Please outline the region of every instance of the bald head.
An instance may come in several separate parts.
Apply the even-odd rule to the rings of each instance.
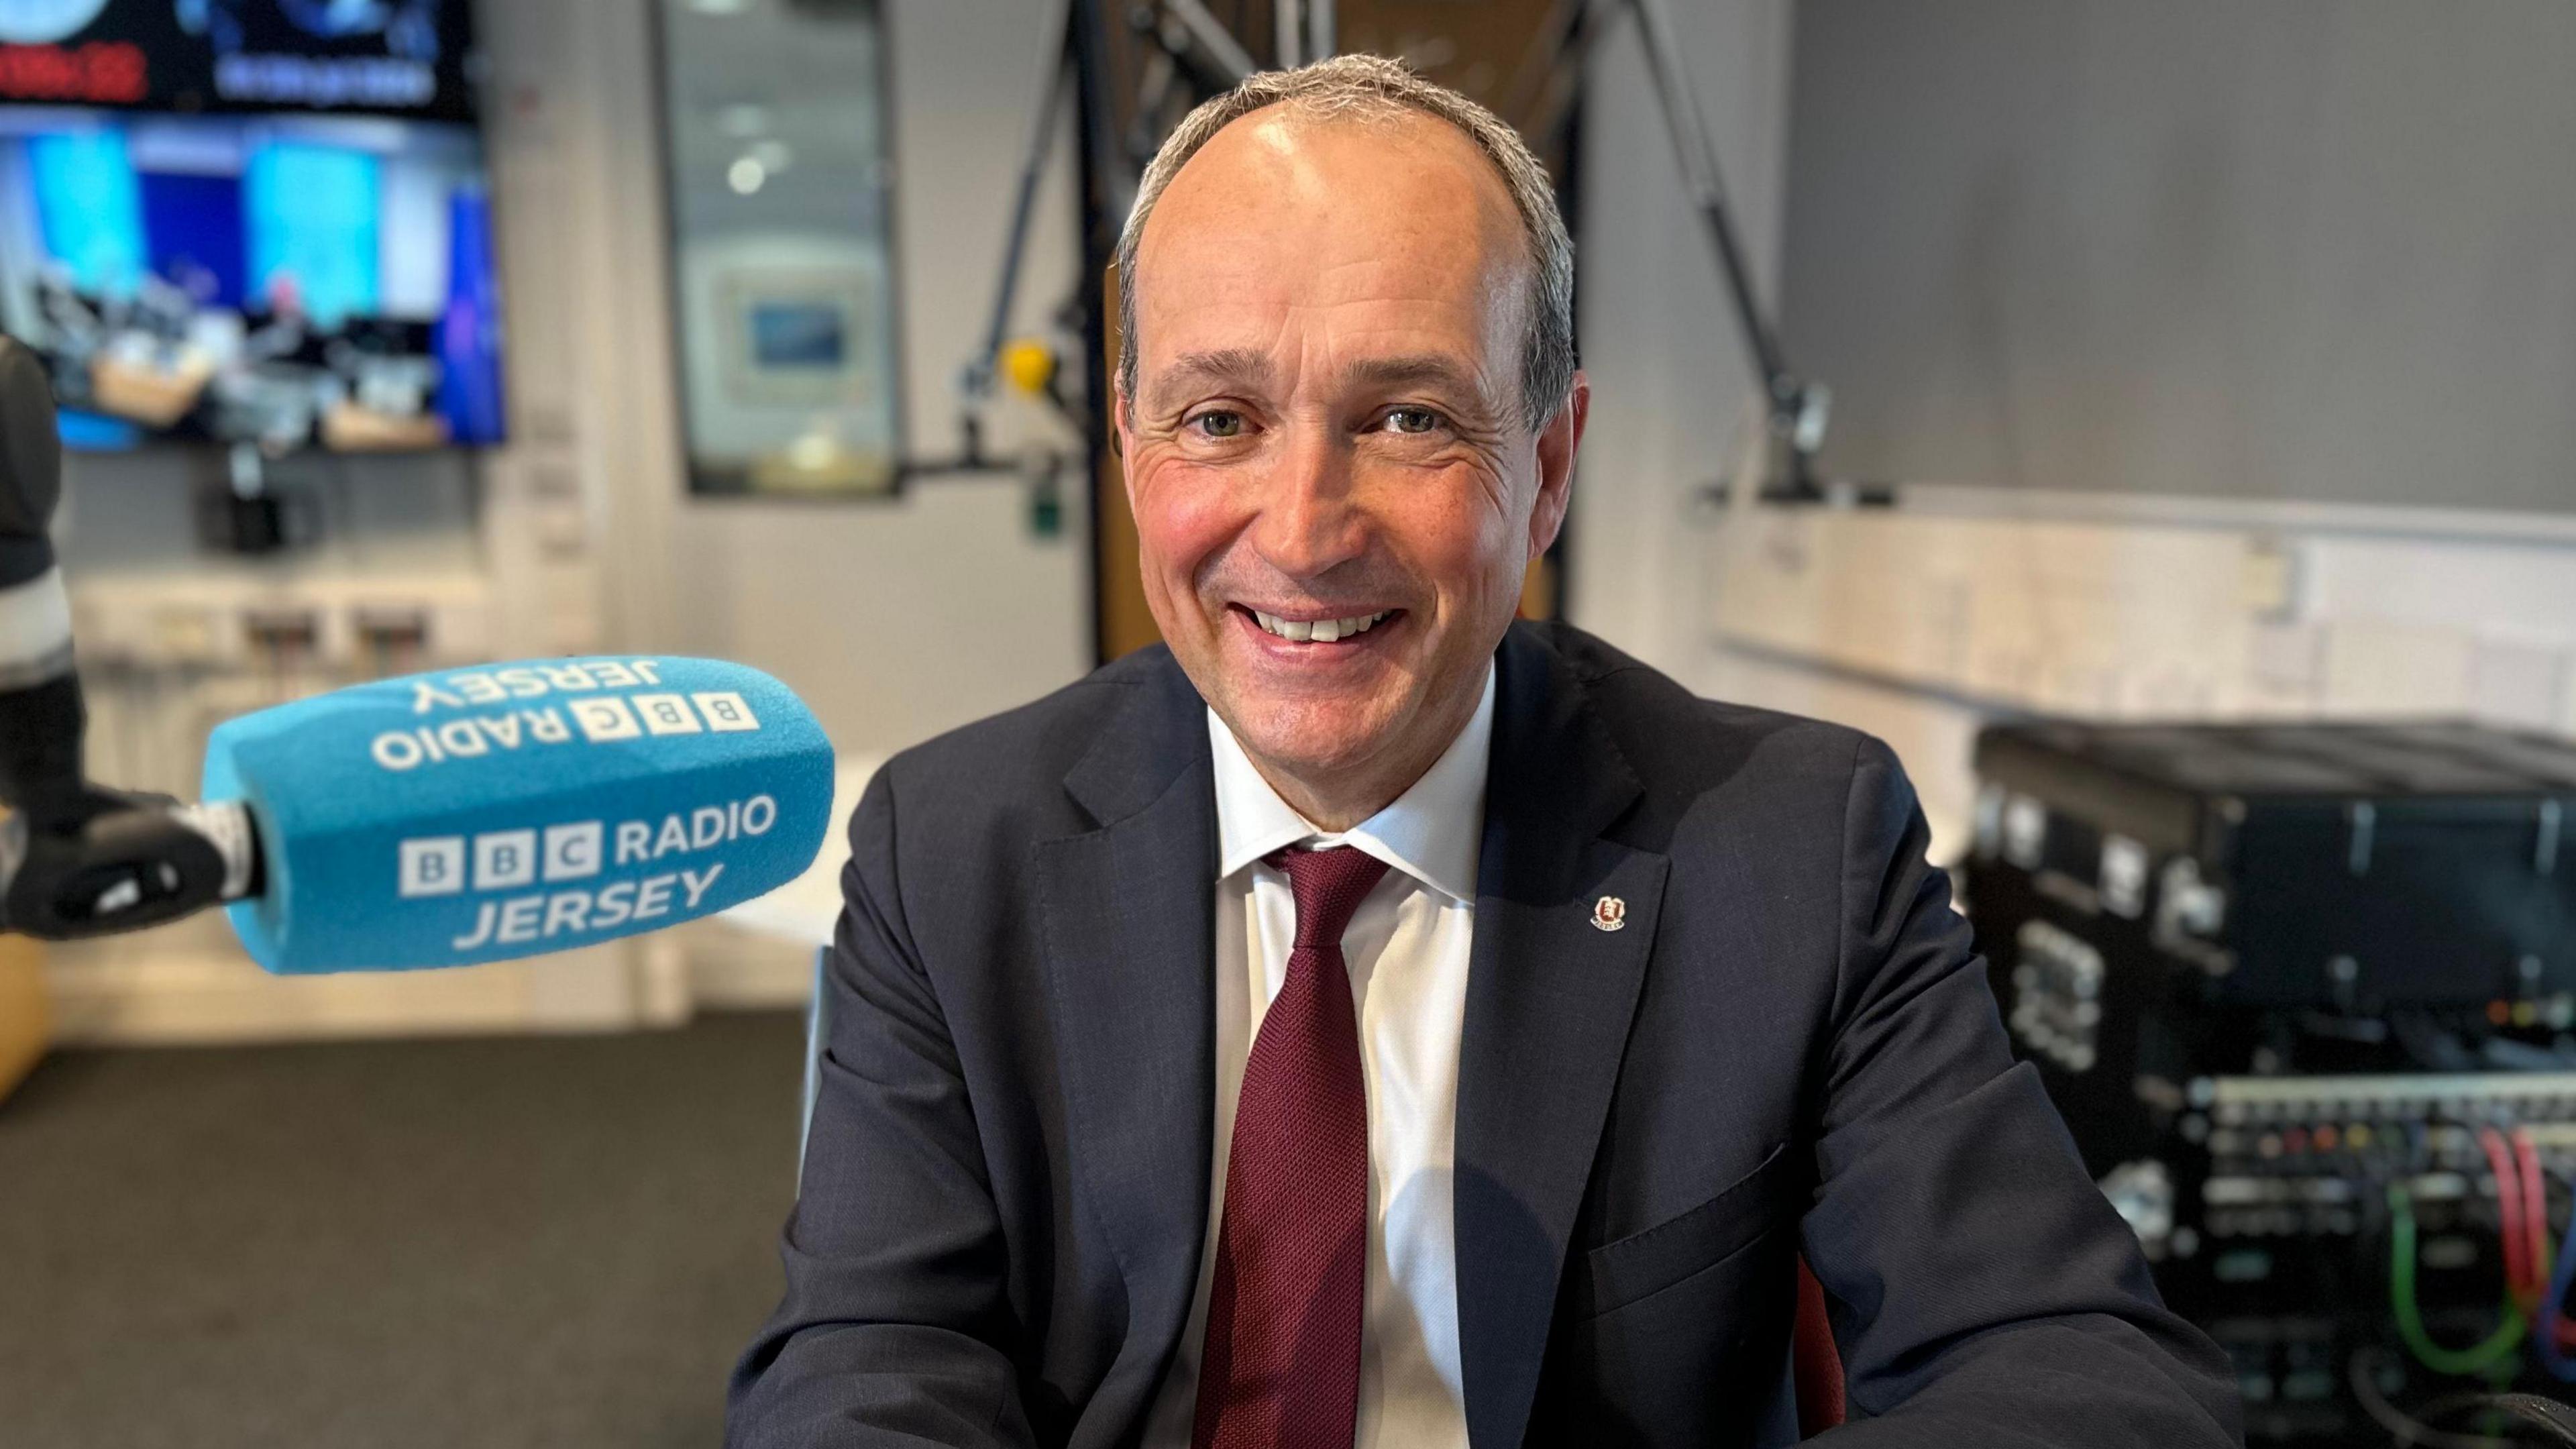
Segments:
[[[1355,54],[1288,71],[1262,73],[1193,111],[1171,134],[1144,176],[1117,253],[1121,296],[1120,392],[1132,399],[1139,388],[1139,333],[1152,323],[1139,294],[1154,283],[1143,266],[1147,241],[1167,239],[1173,228],[1155,225],[1168,193],[1189,176],[1193,192],[1221,186],[1216,199],[1244,205],[1263,192],[1310,209],[1353,192],[1405,190],[1423,230],[1446,231],[1453,251],[1473,242],[1476,256],[1459,260],[1476,268],[1507,258],[1518,291],[1518,336],[1512,340],[1516,410],[1533,433],[1563,404],[1576,368],[1571,319],[1572,251],[1544,169],[1512,129],[1467,97],[1422,80],[1393,60]],[[1204,168],[1195,163],[1213,148],[1223,164]]]
[[[1288,318],[1372,304],[1372,336],[1419,319],[1433,327],[1450,324],[1452,311],[1473,320],[1473,369],[1466,381],[1498,422],[1522,413],[1518,344],[1528,329],[1531,269],[1509,193],[1474,145],[1452,127],[1420,114],[1316,118],[1273,108],[1242,117],[1219,131],[1173,178],[1136,246],[1129,388],[1150,413],[1215,367],[1267,369],[1266,355]],[[1446,349],[1352,356],[1350,365],[1373,370],[1463,370],[1467,358]],[[1220,314],[1208,306],[1220,294],[1230,303]]]

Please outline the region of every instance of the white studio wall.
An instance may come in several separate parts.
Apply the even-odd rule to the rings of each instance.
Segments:
[[[1581,137],[1577,321],[1594,402],[1570,510],[1568,617],[1695,685],[1701,643],[1687,622],[1705,572],[1704,540],[1684,528],[1702,488],[1724,475],[1744,436],[1758,379],[1749,367],[1712,246],[1688,199],[1633,19],[1622,19],[1588,61]],[[1788,125],[1792,0],[1721,0],[1671,7],[1759,293],[1775,307]]]

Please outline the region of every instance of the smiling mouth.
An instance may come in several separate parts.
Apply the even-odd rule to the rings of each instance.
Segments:
[[[1236,604],[1235,609],[1249,618],[1264,632],[1281,639],[1300,644],[1330,644],[1350,640],[1373,629],[1402,611],[1390,609],[1346,617],[1305,620],[1288,618]]]

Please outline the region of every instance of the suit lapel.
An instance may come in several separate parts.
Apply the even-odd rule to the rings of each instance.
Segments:
[[[1077,1185],[1102,1222],[1128,1287],[1131,1311],[1127,1345],[1102,1392],[1131,1390],[1140,1414],[1186,1321],[1203,1247],[1213,1124],[1213,889],[1217,857],[1215,810],[1203,707],[1176,667],[1167,662],[1148,682],[1140,681],[1125,714],[1067,779],[1067,788],[1103,825],[1093,832],[1040,844],[1033,857],[1046,923],[1046,965],[1067,1094],[1068,1154]]]
[[[1470,1439],[1479,1446],[1519,1445],[1529,1417],[1570,1236],[1597,1149],[1654,936],[1669,859],[1600,837],[1639,795],[1639,785],[1588,705],[1583,685],[1527,628],[1514,628],[1502,650],[1460,1070],[1455,1199],[1460,1349]],[[1596,904],[1606,898],[1621,903],[1616,930],[1595,925]]]

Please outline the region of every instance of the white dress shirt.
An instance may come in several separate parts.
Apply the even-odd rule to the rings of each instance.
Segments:
[[[1358,1024],[1369,1122],[1368,1243],[1355,1449],[1463,1449],[1467,1442],[1458,1333],[1453,1201],[1455,1107],[1495,687],[1490,667],[1476,713],[1438,761],[1395,802],[1345,833],[1322,832],[1292,809],[1258,773],[1226,725],[1209,712],[1220,848],[1215,917],[1215,1129],[1206,1240],[1187,1328],[1147,1424],[1148,1449],[1186,1449],[1191,1441],[1214,1255],[1221,1226],[1232,1128],[1249,1050],[1268,1005],[1284,984],[1294,933],[1294,901],[1286,876],[1261,858],[1291,845],[1356,848],[1391,866],[1351,919],[1342,941]]]

